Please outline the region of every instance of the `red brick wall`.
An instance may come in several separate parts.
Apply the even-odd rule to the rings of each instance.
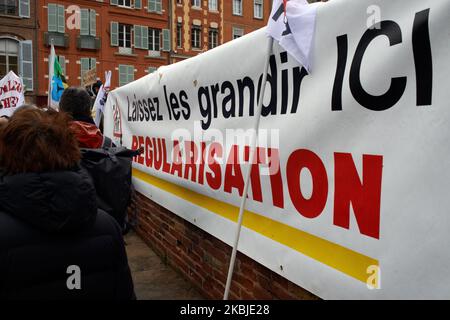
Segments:
[[[233,15],[233,1],[228,1],[224,0],[224,42],[227,42],[233,40],[233,27],[240,28],[244,30],[244,35],[254,31],[266,26],[271,10],[271,0],[265,0],[263,7],[263,19],[254,18],[254,1],[252,0],[248,1],[244,0],[242,3],[242,16]]]
[[[129,209],[129,213],[132,220],[136,218],[136,231],[141,237],[163,260],[191,282],[208,299],[222,299],[226,281],[228,266],[232,248],[223,242],[140,194],[136,193]],[[230,295],[230,299],[318,299],[317,297],[242,254],[238,252]]]

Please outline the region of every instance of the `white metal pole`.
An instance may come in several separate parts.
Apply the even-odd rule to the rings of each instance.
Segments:
[[[52,106],[51,107],[52,96],[51,98],[52,90],[52,85],[54,70],[54,58],[55,54],[53,54],[54,50],[54,41],[52,38],[51,41],[50,55],[49,64],[49,74],[48,93],[48,97],[47,108],[51,108]]]
[[[268,71],[270,58],[273,50],[273,38],[269,36],[267,47],[267,53],[262,82],[262,88],[260,92],[257,109],[258,109],[251,138],[250,153],[248,168],[246,175],[244,189],[241,201],[237,225],[237,229],[230,261],[226,285],[223,299],[228,300],[235,263],[243,219],[246,202],[250,180],[250,176],[253,162],[254,162],[256,150],[256,145],[258,138],[258,133],[263,101],[267,80],[267,73]]]

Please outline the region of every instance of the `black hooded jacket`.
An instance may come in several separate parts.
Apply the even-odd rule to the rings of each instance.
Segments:
[[[83,170],[78,168],[71,171],[9,175],[0,174],[0,300],[9,299],[135,299],[134,290],[121,231],[114,219],[102,211],[97,211],[96,194],[90,176]],[[77,266],[81,272],[81,289],[68,289],[67,282],[74,283],[69,278],[74,275],[69,266]]]

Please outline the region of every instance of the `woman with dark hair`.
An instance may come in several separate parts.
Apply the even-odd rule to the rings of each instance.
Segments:
[[[109,215],[97,209],[95,189],[89,175],[79,167],[80,153],[74,133],[67,129],[70,121],[67,114],[26,108],[15,112],[0,134],[0,299],[131,299],[135,297],[120,227]]]
[[[65,89],[61,97],[59,105],[60,110],[70,115],[73,121],[71,123],[70,127],[75,134],[80,148],[100,148],[105,146],[108,147],[112,146],[112,141],[108,138],[104,137],[100,130],[96,125],[91,115],[91,98],[89,94],[84,88],[78,87],[70,87]]]

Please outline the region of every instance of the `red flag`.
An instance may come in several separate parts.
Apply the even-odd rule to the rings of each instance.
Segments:
[[[287,5],[287,1],[289,0],[283,0],[284,10],[284,21],[286,24],[287,20],[286,11]]]

